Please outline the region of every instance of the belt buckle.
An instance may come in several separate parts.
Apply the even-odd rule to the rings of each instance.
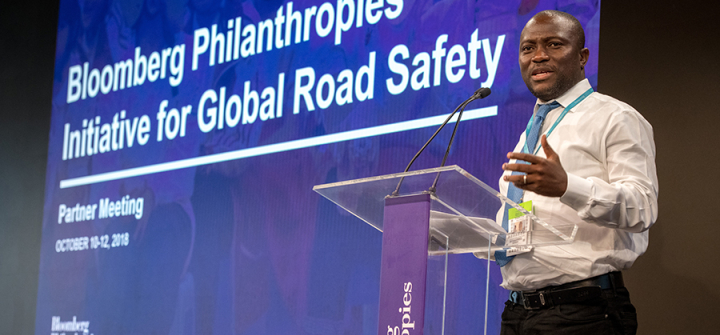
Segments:
[[[525,309],[534,310],[536,310],[542,308],[545,304],[545,300],[542,292],[531,291],[530,294],[539,294],[541,305],[536,307],[532,305],[529,299],[527,294],[524,292],[522,292],[522,299],[523,305]]]
[[[550,292],[546,291],[533,291],[528,294],[523,293],[522,297],[523,301],[523,305],[526,309],[535,310],[544,308],[552,306],[552,300],[550,296]]]

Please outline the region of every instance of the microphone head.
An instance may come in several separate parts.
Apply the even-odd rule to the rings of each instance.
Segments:
[[[474,95],[476,98],[477,99],[482,99],[488,96],[491,92],[490,88],[482,87],[475,91]]]

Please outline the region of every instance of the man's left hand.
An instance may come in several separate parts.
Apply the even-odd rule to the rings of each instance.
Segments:
[[[510,175],[504,176],[504,180],[512,183],[517,187],[524,190],[533,192],[540,195],[554,197],[559,197],[564,194],[567,188],[567,174],[561,165],[559,157],[549,145],[544,134],[541,138],[541,144],[544,152],[547,158],[543,158],[532,154],[513,152],[508,153],[507,158],[525,161],[531,164],[511,164],[507,163],[503,164],[503,170],[515,171],[527,173],[525,175]]]

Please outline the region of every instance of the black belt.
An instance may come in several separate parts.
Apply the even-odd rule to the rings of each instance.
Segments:
[[[620,272],[612,272],[587,279],[556,286],[552,286],[537,290],[531,291],[511,291],[509,300],[516,304],[522,305],[527,309],[533,309],[548,308],[557,305],[563,304],[576,303],[600,297],[603,290],[612,290],[624,287],[624,283]]]

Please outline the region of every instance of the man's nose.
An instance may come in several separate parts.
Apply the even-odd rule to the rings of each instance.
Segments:
[[[546,61],[550,58],[549,57],[544,47],[538,47],[535,51],[531,60],[534,62],[539,62]]]

